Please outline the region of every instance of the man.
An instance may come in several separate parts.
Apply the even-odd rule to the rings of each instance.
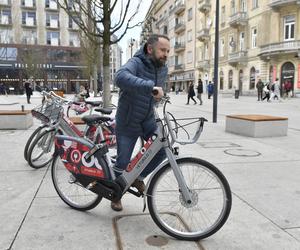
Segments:
[[[31,81],[26,81],[24,85],[27,99],[27,103],[30,104],[31,102],[30,103],[30,98],[33,92],[32,89]]]
[[[263,99],[262,94],[263,96],[263,91],[264,85],[262,81],[260,80],[262,79],[259,79],[256,85],[258,96],[258,101],[262,101]]]
[[[210,98],[213,94],[214,90],[214,86],[212,82],[210,80],[208,86],[207,92],[208,90],[208,99],[210,99]]]
[[[124,65],[119,69],[115,76],[115,83],[120,89],[118,108],[116,115],[117,158],[115,170],[117,174],[121,174],[128,164],[133,150],[138,137],[142,136],[145,140],[151,136],[157,128],[155,120],[153,107],[155,100],[159,100],[164,94],[163,87],[167,77],[167,67],[165,66],[170,48],[169,38],[163,35],[152,34],[149,38],[144,46]],[[149,164],[146,169],[142,172],[140,177],[131,185],[139,190],[138,191],[143,192],[145,188],[143,179],[157,167],[165,157],[165,151],[161,150]],[[122,207],[121,201],[111,203],[112,210],[121,211]],[[158,93],[154,96],[152,94],[153,89],[156,89]]]
[[[203,83],[201,78],[200,77],[198,81],[197,92],[197,98],[199,99],[200,103],[201,106],[203,103],[202,99],[203,89]]]

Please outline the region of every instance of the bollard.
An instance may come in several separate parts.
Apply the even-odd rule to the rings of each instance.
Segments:
[[[24,112],[24,105],[21,105],[21,111]]]

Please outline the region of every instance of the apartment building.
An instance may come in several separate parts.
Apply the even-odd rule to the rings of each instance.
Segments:
[[[219,77],[218,81],[220,93],[232,92],[237,89],[243,94],[248,95],[256,93],[255,85],[259,77],[265,82],[272,82],[278,77],[282,85],[287,81],[291,81],[294,92],[300,92],[300,63],[299,59],[300,53],[300,3],[296,0],[220,0],[220,14],[219,55]],[[169,62],[169,88],[175,88],[186,89],[187,82],[191,80],[197,82],[197,78],[202,78],[205,83],[213,79],[214,71],[213,65],[214,61],[215,17],[215,0],[164,0],[158,1],[154,0],[148,12],[141,36],[142,41],[150,32],[167,34],[171,42],[171,48]]]
[[[60,8],[56,0],[0,0],[0,83],[4,83],[14,93],[21,93],[24,81],[30,77],[34,77],[35,81],[43,86],[47,86],[54,89],[62,89],[68,93],[73,93],[78,91],[80,85],[87,85],[90,81],[81,43],[82,39],[79,28],[73,19],[80,18],[80,8],[78,1],[68,0],[68,6],[73,18]],[[121,48],[117,45],[111,48],[112,56],[111,60],[112,74],[121,66]],[[85,4],[85,0],[81,0],[81,4]]]

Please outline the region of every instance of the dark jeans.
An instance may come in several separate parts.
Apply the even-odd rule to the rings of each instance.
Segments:
[[[30,94],[26,94],[27,100],[28,105],[30,103],[30,99],[31,95]]]
[[[197,103],[193,96],[188,96],[187,104],[189,104],[190,99],[192,99],[196,105],[196,103]]]
[[[122,135],[117,135],[117,158],[115,170],[116,170],[116,176],[120,175],[121,174],[123,170],[125,170],[129,162],[137,140],[138,138],[137,136],[133,137],[126,136]],[[143,179],[149,174],[166,158],[166,154],[164,149],[161,149],[155,156],[148,165],[143,171],[140,176],[139,179]],[[144,138],[146,141],[149,137],[148,135],[147,139],[145,136]]]
[[[263,100],[263,91],[262,90],[258,90],[258,101]]]

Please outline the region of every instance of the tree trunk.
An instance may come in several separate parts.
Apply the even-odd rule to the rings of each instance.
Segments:
[[[97,87],[98,83],[97,85],[98,80],[97,82],[98,78],[97,65],[98,64],[95,64],[93,70],[93,85],[94,97],[98,96],[97,95],[97,89],[98,89]]]

